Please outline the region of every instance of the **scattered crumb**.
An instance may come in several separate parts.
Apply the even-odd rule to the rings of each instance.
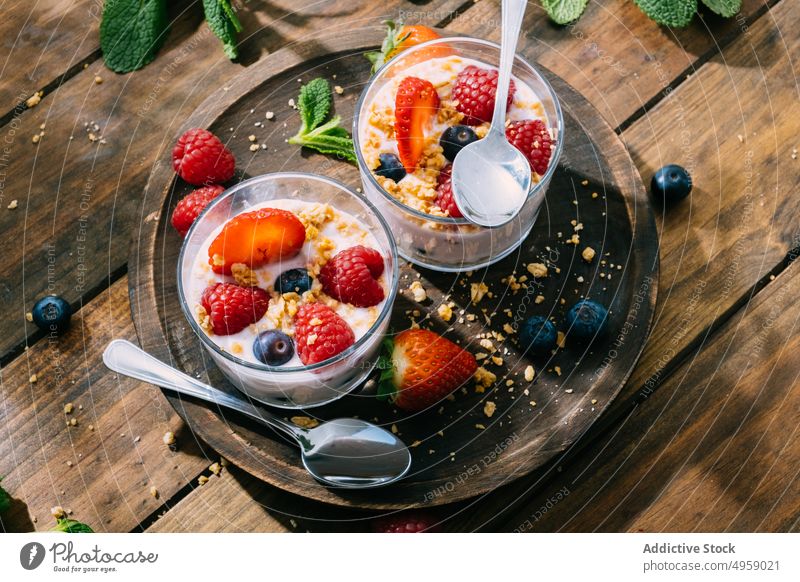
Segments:
[[[71,414],[74,410],[74,405],[71,403],[66,403],[64,407],[64,413],[67,414]]]
[[[29,378],[29,383],[33,384],[37,382],[38,381],[38,377],[37,374],[32,374]]]
[[[437,311],[439,315],[443,321],[448,322],[452,319],[453,312],[451,307],[447,304],[442,304],[438,307]]]
[[[592,399],[591,402],[591,404],[595,405],[598,402],[597,399]]]
[[[564,349],[566,344],[566,337],[564,333],[558,330],[557,335],[557,344],[559,348]]]
[[[534,277],[538,278],[542,278],[547,277],[548,273],[548,269],[546,265],[542,263],[531,263],[527,265],[527,269]]]
[[[417,279],[410,284],[409,289],[412,293],[414,301],[419,302],[424,302],[427,298],[427,294],[425,289],[421,283]]]
[[[319,425],[319,420],[315,419],[305,416],[295,416],[290,419],[293,424],[302,428],[309,429],[313,428]]]
[[[596,254],[596,253],[593,248],[587,246],[583,251],[582,254],[582,258],[586,261],[591,263],[594,258]]]
[[[535,374],[535,371],[532,365],[528,365],[525,370],[524,373],[524,377],[527,382],[532,382],[534,378]]]
[[[31,96],[26,101],[26,106],[29,108],[33,108],[39,104],[43,95],[43,91],[39,91]]]
[[[168,446],[172,446],[175,445],[176,441],[174,433],[172,431],[168,431],[163,435],[162,439],[163,443]]]
[[[344,93],[344,89],[341,86],[337,85],[334,88],[334,92],[335,90],[336,94],[340,95]]]
[[[218,462],[215,462],[209,466],[209,472],[210,470],[213,474],[218,476],[221,472],[222,468]]]
[[[202,475],[198,478],[198,484],[201,486],[205,485],[209,480],[208,476]]]
[[[28,322],[32,322],[33,321],[33,317],[31,312],[26,312],[25,317]]]
[[[274,119],[275,115],[274,112],[270,111],[267,111],[265,115],[266,120],[270,120]]]
[[[476,305],[482,300],[489,290],[487,285],[482,282],[476,283],[470,283],[470,295],[472,303]]]
[[[560,366],[554,366],[554,370],[557,375],[560,376],[561,376],[562,372]]]
[[[496,404],[492,401],[486,401],[484,407],[483,411],[485,415],[486,416],[490,418],[492,417],[495,412],[496,408]]]
[[[97,74],[94,78],[94,79],[95,84],[99,84],[98,85],[103,83],[103,79],[98,75]]]
[[[150,494],[153,498],[158,499],[159,497],[159,493],[156,487],[154,486],[153,485],[150,489]]]
[[[61,506],[55,506],[51,508],[51,512],[52,516],[56,519],[62,519],[66,517],[66,513],[63,507]]]
[[[254,143],[249,146],[249,150],[252,152],[255,152],[259,150],[260,148],[261,147],[257,144]]]

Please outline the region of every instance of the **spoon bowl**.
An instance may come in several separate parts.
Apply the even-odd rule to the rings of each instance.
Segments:
[[[338,419],[322,423],[312,428],[299,427],[244,400],[212,387],[160,361],[126,340],[113,340],[103,352],[103,361],[108,368],[121,374],[140,380],[238,412],[289,437],[299,445],[303,465],[315,479],[330,486],[353,489],[385,486],[400,479],[410,470],[411,456],[406,445],[392,433],[368,422],[350,418]]]

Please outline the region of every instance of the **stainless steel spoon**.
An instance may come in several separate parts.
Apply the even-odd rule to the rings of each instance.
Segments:
[[[491,126],[487,135],[463,148],[455,158],[452,171],[452,189],[457,206],[467,220],[484,227],[498,227],[507,223],[517,216],[527,199],[531,182],[531,170],[529,162],[522,153],[508,142],[505,133],[505,122],[510,78],[518,37],[526,6],[526,0],[502,0],[502,40],[498,82]]]
[[[311,429],[301,428],[261,409],[246,401],[221,391],[185,374],[158,360],[128,341],[114,339],[103,352],[103,362],[113,371],[239,412],[294,439],[300,446],[303,465],[316,479],[328,485],[351,489],[383,486],[401,479],[409,470],[411,462],[410,453],[406,445],[390,432],[365,421],[349,418],[331,420]]]

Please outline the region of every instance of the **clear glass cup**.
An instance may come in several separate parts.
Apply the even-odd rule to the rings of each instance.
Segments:
[[[227,190],[209,205],[197,220],[185,238],[178,261],[177,274],[179,296],[184,315],[217,366],[237,388],[250,397],[266,404],[282,408],[295,409],[319,406],[337,399],[354,389],[367,378],[377,362],[382,340],[387,330],[398,286],[398,258],[396,246],[389,226],[373,205],[337,181],[315,175],[300,173],[272,173],[246,180]],[[186,293],[190,285],[189,277],[203,244],[218,227],[234,216],[266,202],[280,199],[296,199],[308,202],[328,203],[336,209],[351,214],[366,227],[378,243],[378,250],[385,257],[389,291],[378,317],[368,331],[349,348],[330,359],[308,366],[270,366],[244,360],[220,348],[200,327]]]
[[[402,74],[405,69],[424,60],[423,55],[432,53],[438,56],[436,50],[446,46],[458,55],[481,62],[488,68],[496,68],[500,55],[500,46],[488,41],[466,37],[446,37],[411,47],[391,60],[377,72],[364,89],[357,104],[353,128],[355,147],[365,195],[379,210],[390,225],[398,246],[399,255],[417,265],[439,271],[452,272],[472,270],[497,262],[515,250],[529,234],[536,219],[562,150],[563,142],[563,116],[558,99],[550,84],[533,66],[517,54],[512,71],[514,78],[530,86],[542,103],[548,127],[552,129],[556,142],[547,171],[540,181],[532,184],[527,201],[516,218],[502,227],[492,229],[477,226],[462,218],[439,217],[424,213],[403,203],[384,189],[367,166],[361,148],[361,144],[368,117],[368,107],[384,85]]]

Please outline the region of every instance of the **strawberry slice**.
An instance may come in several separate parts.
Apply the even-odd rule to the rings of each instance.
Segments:
[[[286,210],[270,208],[265,208],[237,215],[226,224],[211,244],[208,251],[209,263],[215,273],[230,275],[232,265],[239,263],[245,264],[252,269],[268,263],[290,258],[298,254],[305,241],[305,227],[295,214]]]
[[[398,151],[401,162],[408,173],[413,173],[422,154],[424,147],[424,135],[437,111],[439,106],[439,97],[434,86],[431,82],[415,77],[406,77],[400,82],[396,96],[395,105],[395,132],[398,144]]]

